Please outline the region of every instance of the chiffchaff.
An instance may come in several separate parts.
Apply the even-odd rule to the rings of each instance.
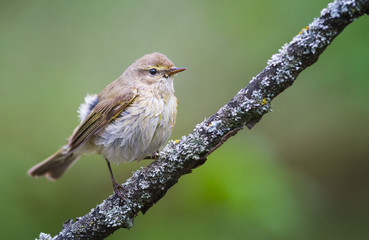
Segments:
[[[144,56],[136,61],[117,79],[105,87],[99,95],[87,95],[84,103],[80,106],[79,111],[81,123],[75,130],[65,145],[53,155],[31,168],[27,173],[33,177],[45,176],[51,180],[57,180],[81,155],[97,153],[102,155],[107,162],[115,191],[120,198],[124,199],[119,190],[120,186],[115,182],[111,169],[110,162],[119,163],[140,160],[152,155],[164,145],[170,136],[175,123],[177,110],[177,99],[174,95],[173,80],[175,74],[187,69],[185,68],[176,68],[172,62],[164,55],[160,53],[153,53]]]

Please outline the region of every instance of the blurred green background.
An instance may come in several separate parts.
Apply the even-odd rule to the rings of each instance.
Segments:
[[[191,132],[195,125],[218,110],[266,66],[267,59],[316,17],[329,1],[262,0],[256,1],[48,1],[0,1],[0,98],[1,122],[0,126],[1,192],[1,234],[3,239],[33,239],[42,231],[54,235],[59,232],[65,220],[83,215],[113,192],[106,163],[100,156],[84,157],[57,182],[29,178],[26,174],[27,169],[50,155],[62,145],[78,123],[76,110],[87,93],[97,93],[118,76],[136,59],[147,53],[155,51],[163,52],[179,67],[188,67],[187,71],[175,78],[176,94],[180,102],[177,123],[171,139],[177,139]],[[154,206],[145,214],[137,217],[131,230],[119,230],[107,239],[347,239],[367,239],[369,232],[369,126],[369,81],[369,18],[365,15],[349,26],[322,55],[317,63],[303,72],[292,87],[274,100],[272,113],[267,114],[252,130],[243,130],[210,156],[205,164],[184,177]],[[137,169],[150,163],[143,161],[112,167],[121,183]]]

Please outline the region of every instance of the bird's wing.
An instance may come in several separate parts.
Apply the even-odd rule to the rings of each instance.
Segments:
[[[120,93],[118,97],[110,97],[103,99],[99,99],[99,101],[82,123],[77,127],[73,134],[68,141],[68,144],[70,148],[69,151],[71,152],[77,149],[82,144],[90,139],[94,135],[97,133],[113,120],[135,99],[137,95],[137,91],[132,89],[128,89],[125,93]]]

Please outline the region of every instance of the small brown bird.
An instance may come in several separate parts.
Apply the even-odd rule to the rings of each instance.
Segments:
[[[111,169],[110,162],[119,163],[143,159],[147,156],[151,156],[165,144],[170,136],[175,123],[177,110],[177,99],[174,95],[173,80],[175,74],[187,69],[185,68],[176,68],[172,62],[163,54],[155,52],[144,56],[136,61],[124,71],[122,75],[104,88],[99,95],[87,95],[84,103],[79,107],[80,123],[75,130],[65,145],[53,155],[31,168],[27,173],[33,177],[39,177],[44,175],[51,180],[56,180],[82,155],[98,153],[105,158],[110,172],[114,190],[118,196],[124,200],[124,198],[119,190],[120,186],[116,183]]]

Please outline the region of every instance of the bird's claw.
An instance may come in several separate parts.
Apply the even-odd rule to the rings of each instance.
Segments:
[[[125,202],[127,201],[125,197],[122,195],[121,190],[123,190],[123,187],[115,182],[113,182],[113,185],[114,191],[118,196],[118,197],[124,201]]]

